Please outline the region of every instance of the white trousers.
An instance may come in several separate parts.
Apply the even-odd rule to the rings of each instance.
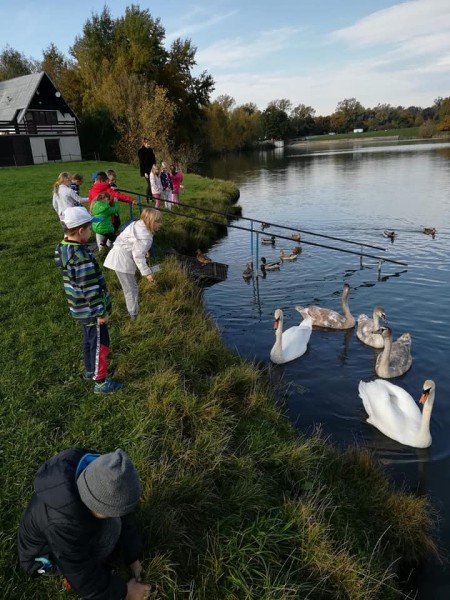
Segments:
[[[129,314],[131,318],[136,318],[138,314],[138,285],[136,279],[135,274],[127,273],[116,271],[116,274],[122,287],[125,299],[127,309]]]

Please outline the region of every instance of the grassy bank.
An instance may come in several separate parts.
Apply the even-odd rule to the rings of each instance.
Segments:
[[[50,189],[60,165],[0,170],[2,197],[2,236],[0,244],[1,342],[1,380],[0,425],[2,460],[0,498],[2,528],[0,541],[1,589],[5,599],[61,600],[68,597],[59,579],[28,581],[16,566],[15,535],[20,515],[31,493],[32,477],[40,464],[59,449],[83,444],[104,452],[120,446],[128,452],[138,467],[144,488],[139,515],[146,545],[145,578],[155,586],[154,598],[237,599],[289,599],[372,600],[400,598],[395,572],[398,559],[416,560],[434,550],[429,534],[432,525],[426,500],[392,490],[383,474],[365,451],[336,451],[317,435],[301,438],[278,409],[264,373],[224,348],[219,333],[204,313],[200,291],[185,278],[171,258],[165,259],[155,288],[141,281],[141,314],[135,323],[127,319],[123,298],[114,274],[105,271],[115,307],[111,323],[112,375],[126,383],[125,390],[110,397],[93,396],[92,383],[82,380],[81,331],[69,316],[60,273],[53,265],[53,249],[62,232],[50,203]],[[169,246],[192,248],[212,240],[222,229],[165,214],[156,245],[160,251]],[[210,204],[219,211],[228,208],[233,185],[187,175],[182,202]],[[143,184],[133,168],[116,165],[120,187],[138,190]],[[86,174],[107,166],[96,163],[66,166]]]

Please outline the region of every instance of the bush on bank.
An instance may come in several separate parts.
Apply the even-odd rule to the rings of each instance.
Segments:
[[[201,291],[186,279],[173,258],[166,258],[155,289],[141,282],[141,314],[136,322],[128,321],[122,294],[113,272],[105,272],[113,300],[111,372],[127,384],[124,391],[104,398],[92,395],[92,384],[82,379],[81,333],[68,312],[60,273],[53,264],[53,250],[62,233],[51,204],[51,187],[60,169],[82,171],[86,176],[101,168],[116,167],[121,188],[142,191],[142,181],[131,166],[84,163],[0,169],[3,212],[0,248],[1,340],[1,487],[0,587],[6,599],[60,600],[69,597],[59,578],[31,582],[17,567],[15,537],[19,519],[32,491],[32,476],[43,461],[63,448],[79,444],[105,452],[122,446],[136,463],[143,483],[142,502],[138,513],[146,545],[145,578],[154,585],[154,598],[238,599],[331,599],[372,600],[399,598],[396,564],[399,559],[415,561],[435,550],[431,535],[434,520],[426,499],[395,491],[367,451],[352,448],[344,451],[333,448],[318,433],[308,438],[299,435],[278,408],[265,372],[228,351],[202,305]],[[170,247],[190,249],[213,242],[222,229],[200,221],[195,224],[174,215],[163,215],[163,228],[157,239],[158,252]],[[187,175],[182,202],[228,211],[236,197],[234,185]],[[122,206],[122,220],[126,222],[128,207]]]

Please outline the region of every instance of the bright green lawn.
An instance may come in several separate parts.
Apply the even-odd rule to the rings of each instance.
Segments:
[[[228,351],[202,306],[201,292],[187,280],[172,258],[164,260],[156,288],[140,281],[141,314],[135,323],[127,319],[122,294],[113,272],[106,272],[114,307],[111,323],[111,374],[127,384],[124,391],[105,397],[92,394],[92,383],[82,380],[81,330],[69,315],[60,273],[53,263],[53,250],[62,233],[51,203],[51,188],[61,165],[44,166],[0,169],[2,232],[0,244],[1,349],[0,402],[1,467],[0,476],[0,588],[2,597],[9,600],[62,600],[69,597],[59,578],[31,581],[16,567],[15,536],[20,516],[31,494],[33,474],[44,460],[63,448],[81,444],[105,452],[120,446],[134,459],[142,479],[143,495],[138,515],[145,542],[145,579],[154,584],[155,598],[275,600],[295,599],[366,600],[399,598],[395,568],[397,559],[414,559],[432,552],[430,511],[425,499],[392,492],[384,475],[365,451],[333,449],[317,436],[301,438],[275,405],[282,402],[282,390],[269,391],[266,374]],[[201,241],[210,243],[221,230],[191,224],[164,214],[162,231],[157,235],[157,249],[178,245],[193,248]],[[236,189],[230,184],[187,175],[182,200],[210,205],[225,211]],[[120,186],[137,191],[143,183],[132,166],[114,165]],[[108,165],[85,163],[67,167],[88,174]]]

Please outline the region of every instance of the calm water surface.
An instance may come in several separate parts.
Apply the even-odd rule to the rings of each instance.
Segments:
[[[376,245],[387,250],[364,249],[370,254],[405,262],[407,267],[383,262],[380,272],[376,258],[364,258],[302,243],[302,252],[297,261],[283,264],[281,269],[246,283],[241,276],[246,263],[251,259],[250,233],[230,228],[228,235],[208,252],[213,259],[229,265],[228,280],[205,290],[205,304],[222,331],[225,343],[246,358],[269,364],[269,353],[274,342],[273,315],[276,308],[283,308],[286,329],[302,319],[293,306],[315,304],[341,311],[340,299],[343,283],[350,284],[349,307],[355,318],[361,313],[371,314],[375,305],[383,305],[395,337],[406,331],[412,332],[413,365],[409,372],[393,381],[418,399],[425,379],[436,381],[436,398],[431,423],[433,443],[430,449],[420,451],[399,444],[387,438],[365,422],[365,413],[357,390],[359,381],[375,379],[374,367],[377,351],[364,346],[357,338],[354,329],[347,332],[313,331],[306,354],[289,364],[271,367],[271,377],[284,385],[287,410],[299,431],[310,432],[317,424],[338,445],[358,444],[373,448],[398,482],[406,481],[410,489],[430,495],[441,514],[440,538],[446,552],[450,550],[450,338],[449,333],[450,261],[450,143],[335,146],[311,150],[293,147],[249,156],[235,157],[208,166],[205,175],[234,180],[242,191],[240,201],[244,215],[273,224],[269,232],[291,235],[274,224],[285,225],[358,242],[356,246],[302,234],[303,240],[360,252],[359,242]],[[418,575],[418,599],[450,599],[450,566],[425,565]],[[296,244],[280,239],[274,247],[259,245],[259,253],[269,261],[277,259],[280,248],[288,252]],[[393,229],[399,234],[393,243],[382,235],[385,229]],[[434,239],[422,233],[423,226],[435,227],[438,233]],[[248,228],[249,223],[242,220],[236,223]]]

